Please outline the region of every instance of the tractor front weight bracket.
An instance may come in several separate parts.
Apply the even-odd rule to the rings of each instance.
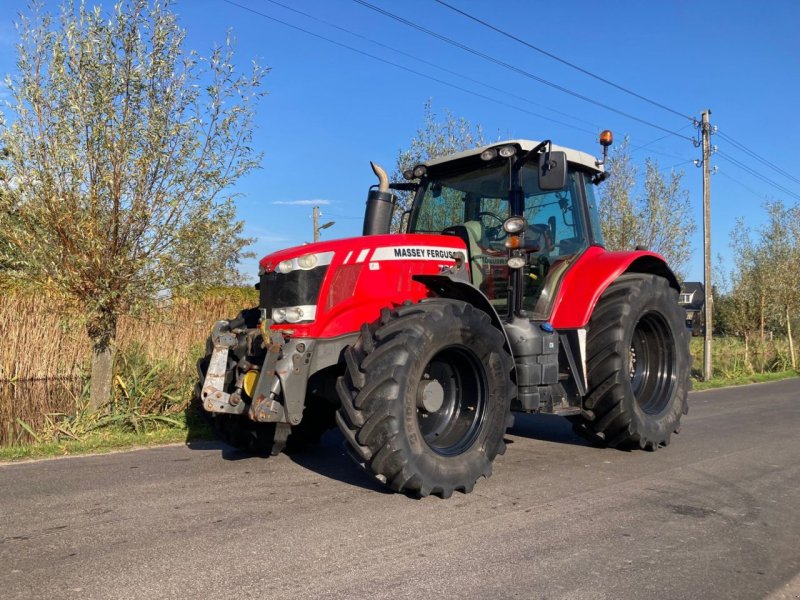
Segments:
[[[286,412],[283,405],[277,399],[281,390],[281,381],[277,374],[278,363],[283,353],[285,341],[280,333],[267,331],[269,335],[264,335],[265,341],[268,341],[266,357],[258,378],[248,414],[249,418],[258,422],[286,422]]]
[[[219,321],[215,324],[211,337],[214,347],[201,393],[205,410],[212,412],[235,414],[241,414],[245,408],[238,394],[229,394],[224,391],[229,350],[237,344],[237,336],[229,330],[227,321]]]

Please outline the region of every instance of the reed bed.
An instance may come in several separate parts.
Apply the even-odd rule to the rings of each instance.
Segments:
[[[62,310],[53,298],[25,292],[0,295],[0,446],[32,440],[31,431],[40,432],[79,413],[91,360],[91,345],[86,337],[84,323],[79,315]],[[243,308],[257,305],[256,291],[245,288],[211,289],[199,295],[184,295],[157,303],[145,310],[123,316],[119,322],[116,342],[118,355],[113,408],[132,416],[134,426],[149,412],[173,413],[188,404],[195,363],[214,322],[219,319],[233,317]]]

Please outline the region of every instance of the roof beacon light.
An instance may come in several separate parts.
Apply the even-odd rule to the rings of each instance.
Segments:
[[[601,161],[596,161],[596,165],[599,167],[605,164],[607,157],[608,147],[613,144],[613,133],[609,130],[603,130],[600,135],[599,141],[603,148],[603,157]]]

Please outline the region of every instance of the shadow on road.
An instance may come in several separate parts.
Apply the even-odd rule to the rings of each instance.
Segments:
[[[285,451],[285,454],[297,465],[328,478],[354,486],[384,494],[393,493],[359,467],[348,455],[344,447],[344,438],[338,430],[330,430],[323,435],[318,445],[302,450]],[[268,453],[259,454],[238,449],[219,440],[197,439],[187,441],[186,446],[193,450],[218,450],[225,461],[236,461],[249,459],[258,460],[274,460]]]
[[[386,487],[358,466],[347,453],[343,436],[336,428],[325,433],[320,440],[320,444],[303,450],[295,450],[285,453],[294,463],[313,472],[336,481],[382,494],[391,493]],[[562,444],[581,446],[591,446],[588,442],[574,433],[568,419],[551,415],[515,413],[514,426],[506,432],[506,441],[509,445],[514,443],[514,437],[526,438]],[[195,414],[190,422],[194,427],[190,429],[190,434],[186,442],[187,447],[194,450],[219,450],[223,459],[227,461],[236,461],[248,459],[271,460],[269,453],[257,454],[237,449],[221,441],[209,439],[213,434],[206,421]]]
[[[372,476],[360,468],[349,456],[344,447],[344,439],[338,428],[327,432],[322,436],[320,444],[305,450],[299,450],[288,453],[289,458],[295,463],[316,473],[334,480],[365,489],[383,494],[391,494],[392,492]]]
[[[564,444],[582,446],[592,446],[589,442],[573,432],[571,423],[565,418],[554,415],[514,413],[515,421],[513,427],[507,431],[509,435]],[[507,443],[514,441],[506,439]]]

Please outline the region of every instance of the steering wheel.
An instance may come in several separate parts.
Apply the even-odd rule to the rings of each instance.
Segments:
[[[505,220],[496,214],[488,211],[481,211],[476,215],[476,219],[480,222],[485,234],[486,239],[490,241],[497,241],[501,240],[506,236],[502,226]],[[498,225],[494,227],[490,226],[488,221],[490,219],[498,223]],[[483,217],[487,217],[486,221]]]

